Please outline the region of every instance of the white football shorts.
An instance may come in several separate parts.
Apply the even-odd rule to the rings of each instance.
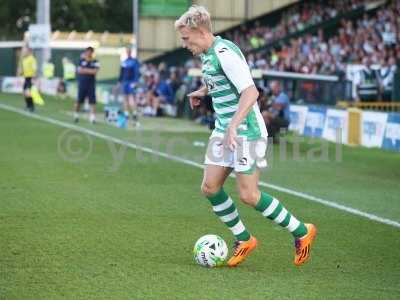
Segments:
[[[238,136],[237,145],[234,151],[231,150],[223,145],[223,141],[224,135],[221,133],[215,132],[210,136],[204,163],[206,165],[215,165],[232,168],[236,172],[251,174],[255,171],[256,168],[266,168],[267,166],[266,154],[267,146],[267,138],[262,138],[255,140],[249,140],[244,136]]]

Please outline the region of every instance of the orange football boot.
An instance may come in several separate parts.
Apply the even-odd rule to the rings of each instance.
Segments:
[[[249,254],[256,248],[257,244],[257,239],[253,236],[252,235],[248,241],[235,241],[234,249],[234,253],[227,263],[228,267],[235,267],[246,259]]]
[[[306,262],[309,258],[312,244],[317,234],[317,229],[315,225],[311,224],[305,224],[305,225],[307,229],[307,234],[304,236],[300,238],[295,239],[295,252],[294,265],[299,266]]]

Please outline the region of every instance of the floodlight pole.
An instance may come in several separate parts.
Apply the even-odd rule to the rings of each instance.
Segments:
[[[36,3],[36,14],[37,18],[36,23],[39,24],[48,24],[51,29],[50,16],[50,0],[37,0]],[[37,58],[38,64],[38,75],[42,75],[42,69],[43,63],[47,60],[51,58],[51,49],[49,44],[46,48],[41,48],[36,50],[35,53]],[[50,29],[50,33],[51,35],[51,31]]]
[[[245,0],[245,20],[247,21],[249,18],[249,7],[250,5],[249,0]]]
[[[136,52],[136,56],[138,57],[139,51],[139,1],[137,0],[132,0],[133,8],[133,36],[135,41],[134,46]]]

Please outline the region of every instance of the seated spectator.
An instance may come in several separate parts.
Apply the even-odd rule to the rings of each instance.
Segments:
[[[167,80],[160,80],[156,88],[156,91],[158,95],[158,107],[156,108],[157,114],[158,115],[165,113],[166,114],[171,116],[175,116],[176,112],[174,104],[174,96],[175,98],[174,92],[170,84]],[[164,109],[162,110],[164,111],[160,111],[160,108]]]
[[[260,111],[260,112],[267,111],[268,109],[268,99],[266,91],[261,87],[259,86],[257,86],[257,91],[258,89],[259,95],[257,101]]]
[[[160,103],[171,104],[173,104],[174,98],[174,93],[171,86],[168,81],[164,80],[160,80],[157,85],[156,89],[159,99]]]
[[[269,137],[273,138],[275,143],[277,140],[277,135],[281,129],[287,129],[289,125],[290,120],[289,111],[290,102],[289,98],[286,93],[282,90],[281,85],[279,81],[271,81],[270,87],[272,92],[273,98],[271,105],[266,110],[262,111],[262,115],[266,124],[268,132]]]
[[[143,111],[144,115],[152,116],[156,116],[157,115],[157,111],[159,107],[159,101],[158,97],[159,95],[157,90],[158,78],[153,74],[148,75],[150,76],[146,76],[146,92],[147,90],[146,97],[146,106]]]

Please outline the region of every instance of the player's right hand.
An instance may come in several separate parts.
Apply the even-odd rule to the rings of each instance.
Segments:
[[[192,109],[197,106],[199,106],[201,102],[201,98],[205,96],[204,92],[198,90],[188,94],[190,105],[191,109]]]

